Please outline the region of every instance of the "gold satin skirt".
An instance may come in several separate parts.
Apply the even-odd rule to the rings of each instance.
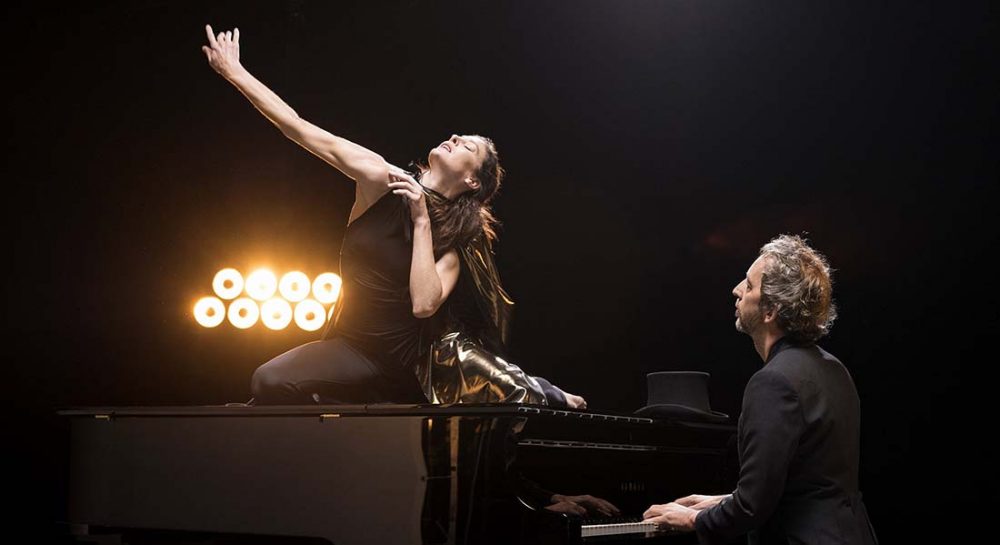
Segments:
[[[521,369],[487,350],[475,339],[462,332],[452,332],[441,337],[434,344],[429,355],[416,370],[427,399],[436,404],[475,403],[521,403],[546,405],[547,401],[540,384],[532,377],[525,374]]]

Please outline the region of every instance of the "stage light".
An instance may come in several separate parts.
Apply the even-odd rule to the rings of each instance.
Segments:
[[[283,299],[279,298],[272,298],[265,302],[261,307],[261,320],[266,327],[273,330],[281,330],[288,326],[292,319],[293,313],[292,309],[289,303]]]
[[[228,318],[231,324],[240,329],[246,329],[251,327],[258,321],[259,315],[259,309],[257,303],[248,298],[240,298],[231,303],[228,310]]]
[[[220,325],[226,316],[225,306],[221,300],[215,297],[203,297],[195,304],[193,312],[196,321],[202,326],[208,328],[212,328]]]
[[[296,304],[294,315],[296,324],[302,329],[306,331],[315,331],[322,327],[325,322],[325,310],[321,304],[315,300],[311,299],[307,299]]]
[[[315,297],[320,303],[327,304],[335,302],[338,298],[341,289],[342,281],[340,277],[333,273],[326,272],[317,276],[313,283],[313,293]]]
[[[263,301],[272,297],[277,289],[277,280],[275,274],[271,271],[267,269],[258,269],[251,273],[246,280],[246,292],[252,298],[259,301]]]
[[[219,298],[227,300],[233,299],[239,296],[244,287],[244,280],[240,272],[232,268],[226,268],[217,272],[213,280],[213,287],[214,291]]]
[[[306,298],[310,292],[310,282],[308,276],[298,270],[284,274],[279,284],[279,291],[282,297],[288,301],[293,302],[298,302]]]

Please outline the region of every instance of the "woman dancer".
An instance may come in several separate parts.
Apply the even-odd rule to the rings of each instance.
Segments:
[[[457,389],[451,401],[517,401],[585,407],[585,400],[525,375],[485,349],[484,344],[502,342],[509,300],[501,289],[489,249],[495,222],[488,204],[499,188],[503,173],[494,144],[486,137],[454,135],[430,151],[418,183],[408,172],[387,162],[378,154],[309,123],[244,68],[239,61],[239,29],[215,34],[206,24],[209,45],[202,48],[211,67],[234,86],[287,137],[357,182],[355,196],[341,252],[342,293],[335,316],[322,339],[295,348],[258,367],[251,383],[255,401],[262,403],[357,403],[378,402],[425,403],[443,384],[430,359],[466,363],[470,375],[481,371],[496,377],[496,387]],[[464,268],[476,288],[463,290],[463,299],[430,321],[455,288]],[[442,322],[453,330],[448,339],[438,339]],[[425,384],[418,382],[416,372],[420,366]],[[485,318],[475,322],[471,307]]]

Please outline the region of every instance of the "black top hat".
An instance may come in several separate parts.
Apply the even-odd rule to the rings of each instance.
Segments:
[[[729,415],[716,411],[712,411],[709,404],[708,387],[709,373],[694,371],[669,371],[667,372],[655,372],[647,374],[647,386],[648,392],[647,405],[637,410],[636,414],[658,417],[700,422],[724,422],[729,419]]]

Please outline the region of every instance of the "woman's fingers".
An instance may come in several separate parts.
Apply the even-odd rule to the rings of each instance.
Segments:
[[[389,176],[390,180],[388,186],[392,188],[406,188],[413,193],[413,194],[417,199],[422,193],[422,189],[417,181],[412,178],[407,176],[405,177],[399,175],[391,174]]]
[[[211,25],[206,25],[206,32],[211,49],[218,50],[224,45],[239,45],[239,30],[237,28],[232,31],[224,31],[216,34],[211,27]]]
[[[394,194],[400,195],[410,200],[416,201],[419,200],[419,196],[415,195],[410,191],[403,189],[392,190]]]
[[[419,200],[422,194],[413,188],[405,181],[395,181],[388,184],[395,194],[404,195],[408,198],[414,200]]]
[[[390,178],[405,179],[410,181],[415,182],[415,180],[411,175],[404,170],[394,166],[390,165],[389,173]]]
[[[206,32],[208,37],[209,43],[213,49],[218,47],[218,44],[211,26],[207,24],[206,27]]]
[[[418,187],[419,185],[417,181],[413,178],[407,174],[403,173],[390,172],[389,175],[390,182],[395,181],[404,181],[413,187]]]

